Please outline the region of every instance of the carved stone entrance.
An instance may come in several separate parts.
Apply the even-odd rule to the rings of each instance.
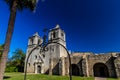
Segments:
[[[37,73],[41,73],[41,66],[39,66],[41,65],[37,66]]]
[[[79,76],[80,75],[79,68],[76,64],[72,64],[72,75],[75,76]]]
[[[109,77],[108,69],[106,65],[102,63],[96,63],[93,68],[95,78],[96,77]]]

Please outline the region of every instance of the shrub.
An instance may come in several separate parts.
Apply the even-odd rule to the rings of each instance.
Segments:
[[[5,71],[6,72],[18,72],[18,69],[15,67],[7,67]]]

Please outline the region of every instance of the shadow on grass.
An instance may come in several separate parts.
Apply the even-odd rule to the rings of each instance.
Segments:
[[[4,76],[4,79],[12,78],[10,76]]]

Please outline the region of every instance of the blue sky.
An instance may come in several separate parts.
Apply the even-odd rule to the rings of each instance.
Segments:
[[[40,36],[43,36],[43,32],[42,32],[44,28],[50,28],[48,29],[55,27],[56,24],[59,24],[64,31],[66,32],[67,48],[72,51],[87,52],[93,52],[97,53],[106,52],[120,52],[120,0],[39,0],[39,2],[37,5],[36,11],[34,13],[26,9],[21,12],[18,11],[17,14],[16,19],[14,32],[11,44],[10,53],[14,52],[16,48],[20,48],[24,50],[26,52],[27,45],[28,41],[28,38],[36,32],[38,32]],[[9,14],[9,8],[7,4],[2,0],[0,0],[0,44],[4,44],[5,36],[8,24]]]

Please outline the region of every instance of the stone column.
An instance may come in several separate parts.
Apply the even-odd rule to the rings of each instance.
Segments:
[[[44,64],[41,64],[41,73],[44,74]]]
[[[53,64],[53,60],[54,59],[50,58],[49,63],[49,75],[52,75]]]
[[[69,75],[69,66],[70,68],[69,63],[69,58],[67,56],[65,59],[65,71],[66,69],[65,73],[68,77]]]
[[[115,66],[116,70],[115,68],[116,72],[116,77],[120,77],[120,64],[119,63],[115,63]]]
[[[120,77],[120,68],[118,68],[120,67],[116,68],[116,76],[119,77]]]
[[[89,77],[89,71],[88,60],[88,56],[86,54],[86,69],[87,77]]]
[[[85,71],[82,73],[85,74],[83,75],[89,77],[89,68],[88,63],[88,59],[87,55],[84,55],[83,57],[84,61],[84,65],[81,65],[85,67],[81,68]],[[83,69],[83,68],[84,68],[85,69]]]
[[[62,76],[65,76],[65,58],[63,56],[61,59],[62,64],[61,62],[62,68]]]
[[[35,63],[35,74],[37,74],[37,63]]]

